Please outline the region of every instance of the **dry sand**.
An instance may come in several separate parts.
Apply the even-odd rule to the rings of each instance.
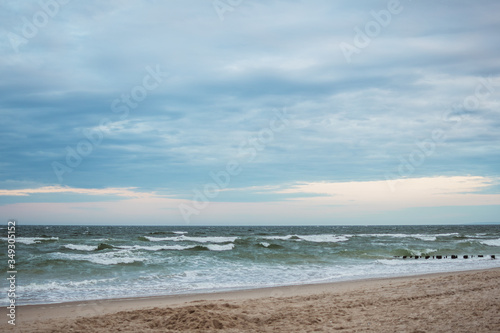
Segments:
[[[424,275],[420,276],[356,281],[311,285],[284,287],[222,293],[80,302],[17,307],[16,328],[6,324],[5,307],[2,311],[3,322],[0,326],[0,331],[22,332],[331,332],[500,332],[500,269]]]

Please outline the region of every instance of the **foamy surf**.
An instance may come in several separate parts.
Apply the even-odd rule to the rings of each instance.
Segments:
[[[190,237],[182,235],[181,236],[171,237],[163,237],[163,238],[148,236],[143,236],[150,241],[155,242],[170,241],[179,242],[186,241],[204,243],[218,243],[233,242],[239,237]]]
[[[65,247],[64,248],[72,250],[83,251],[96,251],[98,248],[98,246],[86,245],[79,245],[71,244],[67,244],[63,246]]]
[[[500,245],[500,237],[499,239],[495,239],[483,240],[479,242],[482,244],[484,244],[490,246],[494,246],[499,247]]]
[[[344,242],[348,240],[353,235],[337,235],[326,234],[322,235],[297,235],[275,236],[265,236],[261,238],[268,240],[286,240],[305,241],[321,243],[331,243]]]
[[[16,240],[17,243],[26,244],[24,245],[40,244],[43,242],[47,242],[56,241],[60,239],[57,237],[17,237]],[[5,241],[8,239],[4,238]]]
[[[200,227],[196,226],[170,227],[139,227],[23,226],[19,228],[19,250],[15,256],[23,270],[23,277],[18,296],[19,305],[89,299],[162,295],[324,282],[374,277],[420,274],[424,273],[500,267],[500,260],[492,260],[491,255],[500,255],[500,226],[416,226],[262,227]],[[405,256],[486,255],[481,258],[454,260],[446,259],[400,259]]]

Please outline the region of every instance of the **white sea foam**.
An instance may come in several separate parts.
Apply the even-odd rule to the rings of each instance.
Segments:
[[[230,244],[221,245],[215,244],[210,244],[206,245],[207,248],[212,251],[226,251],[231,250],[233,249],[235,245],[234,243],[230,243]]]
[[[383,237],[404,238],[413,238],[420,239],[426,241],[434,241],[439,237],[443,237],[459,235],[458,233],[453,233],[431,234],[392,234],[386,233],[384,234],[358,234],[355,236],[362,237]]]
[[[90,257],[85,259],[83,259],[94,263],[105,265],[127,264],[146,261],[146,258],[121,257]]]
[[[78,261],[86,261],[98,264],[106,265],[127,264],[138,262],[142,262],[147,260],[147,258],[130,256],[129,251],[118,251],[114,252],[103,253],[87,254],[73,254],[56,252],[51,254],[51,257],[54,259],[73,260]]]
[[[480,243],[490,246],[500,246],[500,238],[498,239],[494,239],[484,240],[480,241]]]
[[[55,241],[60,239],[57,237],[49,237],[51,238],[43,237],[17,237],[16,240],[17,243],[26,244],[26,245],[39,244],[43,242],[44,241]]]
[[[65,247],[65,248],[73,250],[84,251],[93,251],[97,250],[98,247],[97,246],[87,245],[82,245],[68,244],[63,246]]]
[[[214,243],[218,243],[233,242],[239,237],[192,237],[180,236],[181,240],[193,241],[194,242],[209,243],[207,242]]]
[[[439,251],[436,249],[426,249],[422,251],[414,250],[409,250],[410,254],[416,256],[420,256],[424,254],[426,254],[433,253]]]
[[[413,273],[423,273],[445,271],[452,271],[476,269],[491,267],[495,267],[495,265],[491,265],[491,260],[485,257],[481,258],[476,256],[468,259],[462,259],[461,255],[458,259],[451,259],[451,255],[447,258],[437,259],[428,258],[430,259],[421,258],[417,259],[410,258],[406,259],[378,259],[376,262],[385,266],[391,266],[394,268],[389,271],[395,274],[406,273],[404,274]]]
[[[190,237],[182,235],[181,236],[171,237],[165,237],[161,238],[148,236],[143,236],[150,241],[158,242],[161,241],[187,241],[203,243],[218,243],[233,242],[239,237]]]
[[[189,232],[183,231],[173,231],[174,234],[186,234]]]
[[[289,235],[285,236],[266,236],[262,237],[263,239],[272,240],[287,240],[293,237],[293,235]]]
[[[313,242],[335,243],[348,241],[349,239],[352,235],[335,235],[324,234],[320,235],[298,235],[299,238],[306,241]]]
[[[117,278],[111,278],[109,279],[92,279],[79,281],[75,281],[57,282],[53,281],[45,283],[32,283],[24,285],[19,285],[18,288],[21,292],[31,291],[29,292],[41,292],[51,290],[55,290],[59,291],[66,290],[74,290],[75,287],[79,287],[103,284],[103,283],[110,282],[117,280]]]
[[[168,245],[146,246],[135,245],[133,246],[118,246],[117,249],[128,250],[140,250],[153,251],[172,250],[176,250],[180,251],[183,250],[187,250],[196,248],[196,245],[189,245],[185,246],[181,245]],[[234,243],[231,243],[222,245],[218,244],[204,244],[203,246],[212,251],[223,251],[230,250],[234,248]]]
[[[144,238],[148,239],[148,240],[153,242],[168,241],[175,241],[178,237],[161,237],[144,236]]]
[[[167,245],[161,246],[163,245],[153,246],[143,246],[136,245],[132,246],[123,246],[117,247],[121,249],[138,250],[154,251],[169,250],[184,250],[193,248],[196,246],[192,246],[172,245]]]
[[[436,236],[426,235],[415,235],[412,237],[426,241],[434,241],[438,238]]]
[[[270,244],[266,242],[260,242],[259,244],[267,248],[268,246],[269,248]]]
[[[349,240],[352,235],[344,235],[322,234],[317,235],[298,235],[276,236],[266,236],[261,238],[271,240],[287,240],[292,239],[298,241],[320,242],[329,243],[344,242]]]
[[[16,237],[16,242],[19,243],[28,245],[35,244],[39,244],[42,242],[34,238],[22,237],[18,237],[17,239]]]

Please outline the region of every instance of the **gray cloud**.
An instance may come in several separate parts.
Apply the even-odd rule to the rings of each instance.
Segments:
[[[23,36],[23,17],[29,21],[41,8],[37,2],[4,1],[0,16],[0,115],[4,128],[1,134],[2,179],[50,184],[57,182],[51,166],[54,161],[64,163],[67,146],[74,148],[85,138],[84,131],[98,127],[101,119],[108,118],[113,123],[103,139],[72,173],[64,177],[64,184],[83,187],[128,186],[166,189],[184,196],[195,186],[206,181],[208,173],[219,168],[237,155],[240,143],[266,127],[277,109],[287,107],[291,122],[234,181],[233,187],[284,183],[298,181],[383,179],[388,172],[396,173],[401,158],[411,154],[417,143],[430,138],[435,129],[445,131],[447,139],[411,174],[428,176],[446,174],[498,175],[499,124],[498,103],[500,88],[498,58],[500,41],[498,13],[500,4],[494,1],[401,1],[403,9],[348,65],[339,47],[342,42],[353,43],[355,26],[362,28],[373,18],[370,12],[387,9],[387,1],[368,1],[352,3],[332,3],[328,1],[246,1],[220,20],[210,1],[72,2],[60,7],[58,13],[16,52],[11,45],[11,33]],[[112,102],[142,82],[147,67],[159,66],[170,75],[122,120],[111,109]],[[455,110],[454,106],[473,96],[481,78],[492,79],[492,91],[470,110]],[[454,111],[458,116],[442,119]]]

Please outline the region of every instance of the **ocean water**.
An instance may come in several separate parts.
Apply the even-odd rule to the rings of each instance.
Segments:
[[[38,304],[109,298],[180,294],[348,280],[499,267],[500,259],[491,260],[491,254],[500,257],[500,225],[404,226],[242,226],[235,227],[207,226],[21,226],[16,228],[17,304]],[[459,259],[403,259],[394,256],[459,255]],[[2,227],[1,258],[7,268],[7,229]],[[7,304],[6,291],[1,298],[2,304]],[[7,290],[7,280],[3,279],[2,290]],[[463,259],[463,255],[475,255],[474,259]]]

